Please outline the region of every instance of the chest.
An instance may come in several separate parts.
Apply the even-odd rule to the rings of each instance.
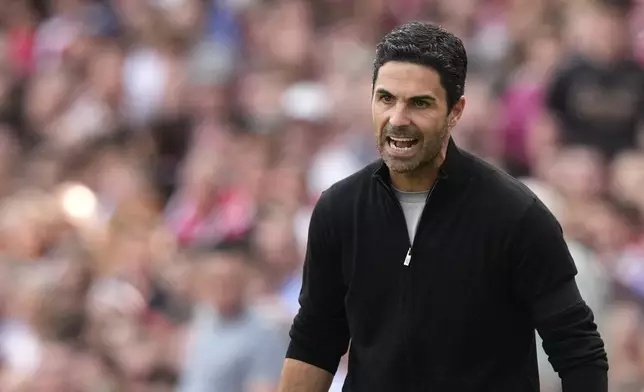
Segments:
[[[568,97],[568,105],[582,118],[601,120],[628,120],[638,116],[643,100],[642,89],[644,85],[644,79],[641,73],[627,70],[623,72],[601,72],[590,69],[584,69],[571,80]],[[587,108],[593,108],[592,112]]]
[[[434,309],[444,315],[454,314],[454,317],[477,317],[498,307],[499,301],[509,301],[510,274],[508,257],[505,253],[509,225],[504,220],[502,210],[497,214],[479,203],[462,198],[441,195],[439,187],[428,200],[420,216],[413,242],[408,234],[408,222],[402,209],[395,199],[387,198],[381,199],[381,208],[375,208],[367,212],[357,207],[343,246],[343,264],[345,281],[348,288],[346,302],[348,314],[366,314],[370,317],[386,316],[393,309],[405,309],[413,314]]]
[[[196,328],[191,355],[194,362],[198,364],[199,369],[210,382],[216,384],[235,384],[244,379],[244,375],[248,372],[254,352],[253,345],[257,343],[256,334],[252,327],[245,325],[240,325],[237,330],[233,327],[220,327],[214,326],[210,323],[204,322]]]

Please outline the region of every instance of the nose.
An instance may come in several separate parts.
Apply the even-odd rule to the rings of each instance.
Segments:
[[[408,126],[411,122],[407,114],[406,105],[398,104],[391,108],[390,119],[389,117],[389,122],[393,127],[397,127]]]

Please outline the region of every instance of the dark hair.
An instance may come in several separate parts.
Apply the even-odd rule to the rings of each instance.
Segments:
[[[441,27],[431,23],[423,22],[410,22],[397,27],[386,35],[377,45],[373,68],[373,84],[375,85],[379,70],[385,63],[392,61],[409,62],[433,68],[440,76],[442,88],[446,89],[448,109],[449,111],[464,94],[464,87],[467,71],[467,55],[462,41],[453,34]]]

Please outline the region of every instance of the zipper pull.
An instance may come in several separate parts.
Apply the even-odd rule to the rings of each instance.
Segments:
[[[404,260],[403,266],[409,266],[409,265],[411,261],[411,252],[412,248],[410,247],[408,251]]]

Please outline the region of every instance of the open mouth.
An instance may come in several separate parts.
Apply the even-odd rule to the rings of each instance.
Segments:
[[[418,139],[410,138],[387,137],[389,147],[395,150],[401,151],[405,151],[409,150],[418,143]]]

